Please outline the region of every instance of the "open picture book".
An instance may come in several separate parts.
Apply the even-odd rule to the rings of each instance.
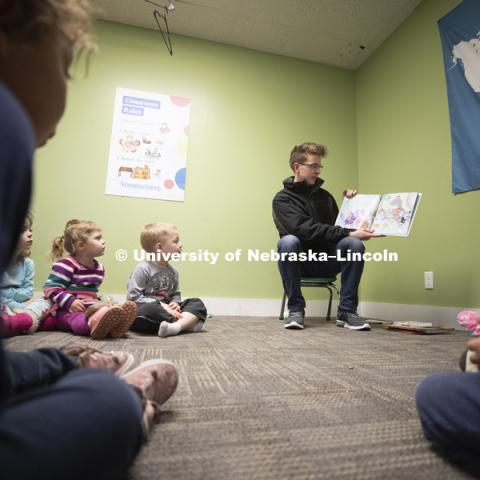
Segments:
[[[348,198],[344,197],[335,225],[354,230],[365,228],[374,230],[376,234],[380,235],[395,236],[408,236],[422,195],[421,193],[413,192],[407,192],[405,193],[392,193],[381,195],[376,195],[358,194],[352,198]]]

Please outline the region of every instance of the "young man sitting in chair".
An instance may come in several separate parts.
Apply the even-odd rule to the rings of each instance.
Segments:
[[[347,251],[363,253],[365,249],[362,241],[366,241],[375,236],[373,230],[361,229],[353,231],[334,225],[339,210],[333,196],[321,187],[325,181],[319,177],[327,151],[325,146],[313,143],[304,143],[292,149],[289,162],[294,174],[283,181],[284,188],[276,194],[273,200],[273,216],[276,227],[281,237],[278,243],[279,253],[321,252],[325,252],[330,258],[326,261],[279,261],[279,268],[284,288],[288,298],[289,315],[285,319],[284,327],[290,329],[304,329],[305,302],[300,286],[301,277],[334,277],[341,271],[340,301],[337,314],[337,326],[355,330],[370,330],[370,325],[357,314],[358,298],[358,289],[364,266],[364,261],[340,261],[336,258],[347,258]],[[346,190],[344,196],[353,197],[357,192],[353,190]]]

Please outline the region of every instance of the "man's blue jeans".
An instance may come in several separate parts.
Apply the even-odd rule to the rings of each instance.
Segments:
[[[356,311],[358,304],[358,289],[364,266],[364,261],[339,261],[335,258],[329,258],[328,261],[279,261],[278,264],[284,288],[288,298],[288,308],[290,312],[303,312],[306,304],[300,288],[301,277],[317,277],[334,276],[341,272],[341,283],[339,308],[352,312]],[[349,235],[340,241],[326,253],[330,256],[336,256],[336,250],[340,252],[342,258],[347,258],[347,252],[364,254],[365,248],[362,241]],[[299,253],[304,251],[299,239],[293,235],[287,235],[278,240],[278,253]]]

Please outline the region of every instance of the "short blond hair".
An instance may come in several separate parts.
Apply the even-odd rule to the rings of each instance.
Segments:
[[[9,0],[0,0],[0,28],[10,38],[17,41],[34,41],[40,38],[52,28],[57,28],[77,47],[91,49],[95,48],[95,43],[89,33],[92,21],[92,8],[90,0],[15,0],[14,4]]]
[[[90,235],[97,232],[103,232],[100,226],[94,222],[74,219],[67,221],[65,227],[64,234],[55,238],[52,243],[50,257],[51,255],[52,260],[56,261],[63,257],[64,250],[70,254],[75,253],[75,247],[78,242],[82,241],[86,242]]]
[[[155,245],[158,243],[162,244],[164,242],[165,238],[172,234],[177,233],[177,229],[175,225],[166,223],[153,223],[151,224],[147,224],[142,231],[140,237],[140,242],[142,247],[145,251],[149,253],[153,253]]]

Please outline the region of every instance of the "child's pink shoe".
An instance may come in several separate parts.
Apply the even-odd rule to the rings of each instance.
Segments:
[[[8,315],[4,314],[2,317],[3,323],[3,333],[7,336],[11,336],[27,332],[31,328],[33,324],[32,317],[27,313],[22,313],[12,315]]]
[[[56,317],[52,315],[48,314],[40,323],[38,330],[41,331],[48,331],[55,330],[56,328]]]
[[[98,340],[107,337],[111,330],[115,329],[123,319],[123,310],[119,307],[110,307],[104,306],[92,315],[88,321],[91,332],[90,331],[91,338]]]
[[[479,313],[473,311],[467,310],[462,310],[456,317],[457,322],[461,325],[472,331],[474,335],[480,335],[480,324],[478,323]]]
[[[131,301],[127,301],[121,306],[122,312],[122,318],[114,328],[110,332],[110,336],[113,338],[120,338],[124,336],[134,321],[136,317],[136,312],[137,308],[135,303]]]

